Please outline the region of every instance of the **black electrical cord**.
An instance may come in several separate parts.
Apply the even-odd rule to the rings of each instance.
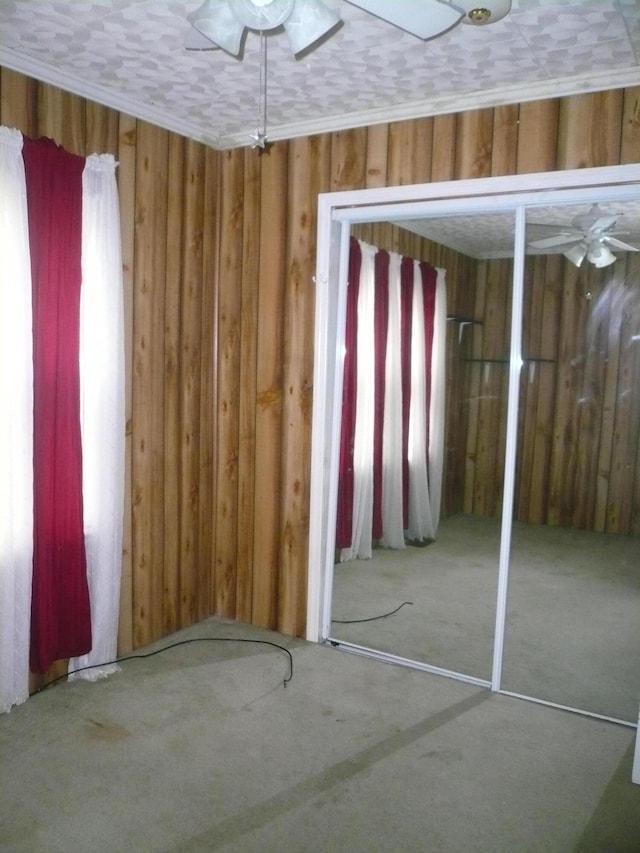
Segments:
[[[251,643],[271,646],[286,653],[289,659],[289,672],[283,681],[283,686],[286,687],[293,677],[293,658],[291,652],[286,647],[270,641],[245,638],[217,637],[203,637],[201,638],[193,638],[175,642],[150,652],[128,655],[97,664],[85,666],[68,672],[53,679],[35,691],[34,695],[47,689],[58,682],[66,679],[71,675],[88,670],[103,667],[114,665],[131,660],[149,658],[171,649],[187,644],[199,642],[220,642]]]
[[[395,614],[405,605],[411,605],[414,603],[406,600],[393,610],[387,613],[372,617],[362,619],[350,620],[344,620],[332,619],[332,623],[341,624],[352,624],[361,623],[379,620]]]

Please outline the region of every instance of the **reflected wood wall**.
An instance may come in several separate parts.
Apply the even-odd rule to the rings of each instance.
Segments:
[[[640,87],[387,124],[275,143],[265,153],[249,149],[220,152],[3,68],[0,72],[0,122],[32,136],[48,135],[73,153],[112,152],[119,164],[128,341],[127,500],[120,648],[123,653],[214,613],[301,636],[305,627],[313,359],[313,316],[317,193],[325,191],[618,164],[640,160]],[[619,499],[620,511],[638,519],[639,484],[636,476],[635,491]],[[462,303],[471,298],[464,273],[453,284]],[[621,447],[630,441],[616,425],[607,425]],[[610,491],[617,483],[615,464],[607,482]]]

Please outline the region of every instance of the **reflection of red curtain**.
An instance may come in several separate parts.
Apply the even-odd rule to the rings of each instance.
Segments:
[[[350,247],[349,284],[347,296],[347,308],[338,500],[336,535],[336,549],[351,548],[352,542],[354,483],[354,441],[356,425],[357,359],[358,335],[372,334],[374,342],[372,371],[374,396],[372,472],[373,479],[372,540],[383,540],[383,455],[386,391],[387,350],[391,343],[389,338],[390,278],[390,254],[383,250],[376,251],[374,258],[374,291],[373,328],[365,331],[358,323],[359,278],[361,271],[362,252],[358,241],[352,237]],[[422,288],[423,317],[414,317],[414,295],[415,263],[412,258],[402,257],[399,265],[400,335],[397,352],[400,363],[402,420],[402,522],[405,530],[409,528],[409,436],[412,377],[412,330],[416,324],[424,324],[425,362],[423,368],[426,379],[426,411],[424,417],[427,449],[428,443],[432,355],[437,269],[421,261],[418,266]]]
[[[386,377],[385,372],[389,309],[389,253],[385,251],[378,251],[375,256],[375,292],[374,325],[375,352],[374,359],[375,395],[373,470],[373,503],[372,534],[374,539],[382,538],[383,525],[382,514],[383,441],[383,433]]]
[[[400,272],[400,298],[401,326],[400,335],[402,390],[402,503],[403,525],[404,529],[408,529],[409,519],[409,461],[408,456],[409,422],[411,395],[411,333],[413,298],[414,272],[414,263],[411,258],[403,257],[401,261]]]
[[[83,530],[81,436],[80,431],[79,348],[79,317],[81,274],[82,174],[86,160],[60,149],[50,140],[25,140],[23,151],[26,177],[33,294],[34,428],[34,542],[30,660],[32,672],[44,672],[55,660],[84,654],[91,650],[91,624]]]
[[[430,371],[431,361],[431,355],[433,347],[436,289],[437,281],[437,270],[428,263],[420,262],[419,266],[421,275],[423,291],[423,303],[425,338],[425,351],[428,363],[427,367]],[[429,447],[429,418],[431,399],[431,381],[426,383],[426,401],[427,447]]]
[[[357,240],[351,237],[349,263],[346,314],[344,371],[338,494],[338,511],[336,531],[336,548],[345,548],[350,544],[352,527],[354,477],[353,460],[356,410],[357,344],[357,309],[361,263],[361,251]]]

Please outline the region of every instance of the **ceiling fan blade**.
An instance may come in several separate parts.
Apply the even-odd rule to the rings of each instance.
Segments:
[[[619,240],[607,234],[602,237],[602,241],[615,248],[626,251],[640,251],[640,249],[636,247]]]
[[[563,233],[557,233],[553,236],[531,241],[529,241],[527,245],[532,248],[549,248],[572,244],[578,242],[582,239],[582,235],[567,232]]]
[[[448,4],[443,3],[438,0],[390,0],[347,0],[352,4],[422,39],[429,39],[439,35],[450,29],[460,21],[464,15],[462,11]]]
[[[588,231],[604,231],[611,227],[615,224],[617,220],[617,216],[602,216],[596,220],[593,224],[589,226]]]
[[[617,212],[613,214],[606,214],[600,207],[598,203],[594,203],[587,212],[574,217],[572,221],[573,227],[581,231],[602,230],[612,228],[621,214]]]

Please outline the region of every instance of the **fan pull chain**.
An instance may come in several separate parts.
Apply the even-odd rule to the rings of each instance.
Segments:
[[[265,32],[261,30],[260,35],[260,57],[259,76],[258,99],[258,113],[256,133],[250,137],[254,140],[251,147],[256,148],[265,149],[267,144],[267,40]]]

